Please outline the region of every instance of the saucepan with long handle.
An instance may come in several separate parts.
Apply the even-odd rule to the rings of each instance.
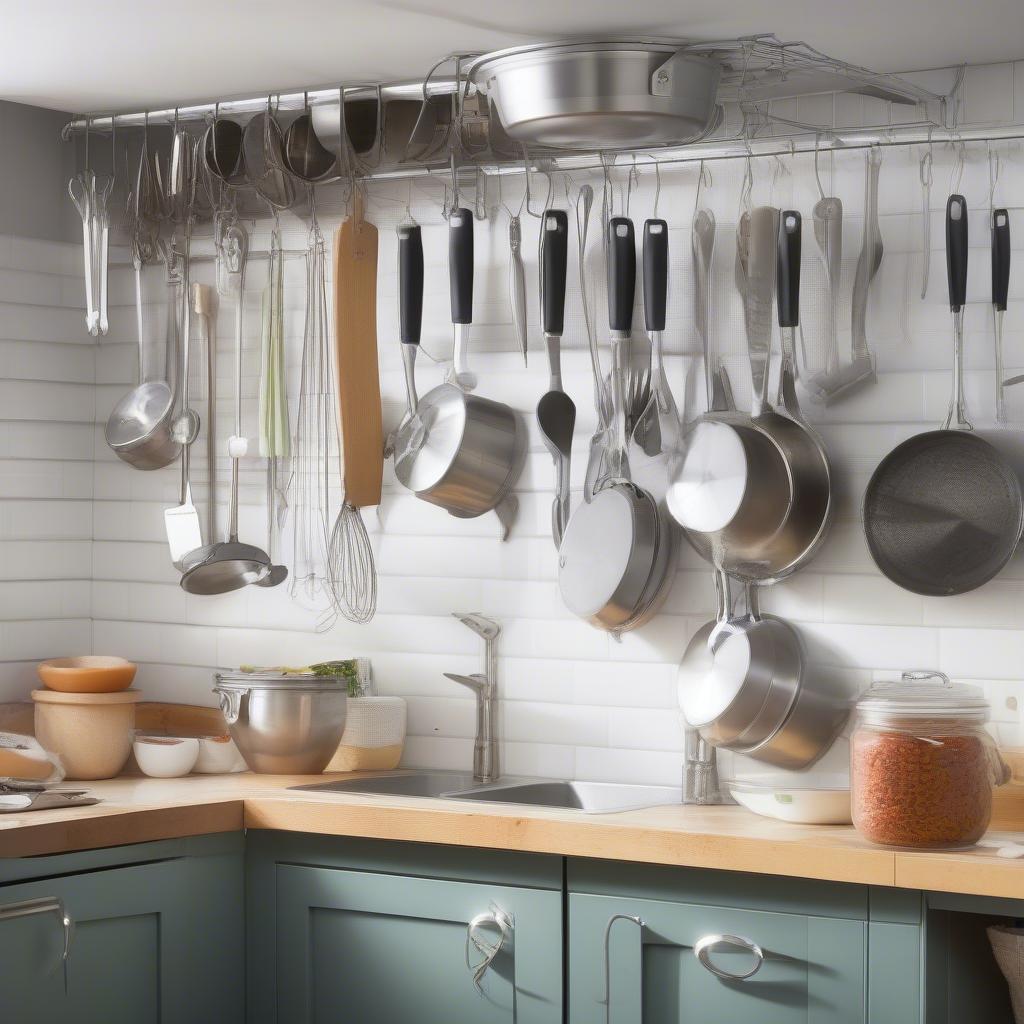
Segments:
[[[520,417],[508,405],[472,394],[451,383],[443,383],[420,398],[416,411],[425,434],[415,451],[396,438],[396,451],[408,453],[396,461],[395,473],[400,482],[424,501],[440,506],[457,518],[474,518],[494,509],[507,527],[511,518],[510,493],[522,469],[526,448],[526,431]],[[457,208],[449,216],[449,249],[452,319],[463,333],[472,320],[473,259],[473,215],[469,209]],[[400,247],[400,256],[412,258],[411,249]],[[403,286],[400,293],[403,302],[410,298]],[[422,290],[422,275],[418,276],[418,287]],[[408,277],[415,284],[414,274]]]

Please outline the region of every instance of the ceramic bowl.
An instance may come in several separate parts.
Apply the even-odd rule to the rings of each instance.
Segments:
[[[140,770],[149,777],[164,778],[175,778],[185,776],[191,772],[196,763],[199,752],[199,742],[196,738],[184,737],[152,736],[138,735],[133,744],[133,751]]]
[[[130,687],[137,671],[137,665],[119,657],[103,656],[83,656],[52,659],[41,662],[37,667],[37,674],[45,687],[59,692],[78,693],[108,693],[121,691]]]
[[[246,771],[248,766],[231,737],[226,735],[215,737],[201,737],[198,741],[198,756],[193,771],[202,774],[222,774]]]

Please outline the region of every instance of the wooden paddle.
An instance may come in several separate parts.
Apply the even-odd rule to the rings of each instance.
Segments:
[[[354,197],[352,215],[344,221],[335,234],[333,268],[335,335],[335,368],[343,483],[347,502],[357,508],[379,504],[381,499],[384,443],[377,348],[376,315],[376,283],[378,244],[378,229],[365,219],[362,198],[357,189]]]

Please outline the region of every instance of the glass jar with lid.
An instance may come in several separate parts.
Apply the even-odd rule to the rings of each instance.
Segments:
[[[980,688],[951,682],[943,673],[929,671],[904,672],[901,680],[874,684],[857,704],[851,747],[851,791],[854,826],[867,838],[882,845],[916,849],[949,849],[972,845],[985,833],[991,819],[993,787],[1007,781],[1008,773],[985,726],[990,710]]]

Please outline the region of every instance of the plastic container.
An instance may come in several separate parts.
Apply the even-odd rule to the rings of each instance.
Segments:
[[[985,726],[990,709],[979,688],[951,682],[944,674],[930,671],[905,672],[901,681],[876,683],[858,703],[851,743],[852,816],[854,825],[867,839],[882,845],[913,849],[954,849],[973,845],[986,832],[992,815],[992,789],[1010,777]]]
[[[407,707],[404,698],[385,696],[349,697],[345,728],[339,745],[326,771],[391,770],[399,765],[403,751],[406,732]]]

